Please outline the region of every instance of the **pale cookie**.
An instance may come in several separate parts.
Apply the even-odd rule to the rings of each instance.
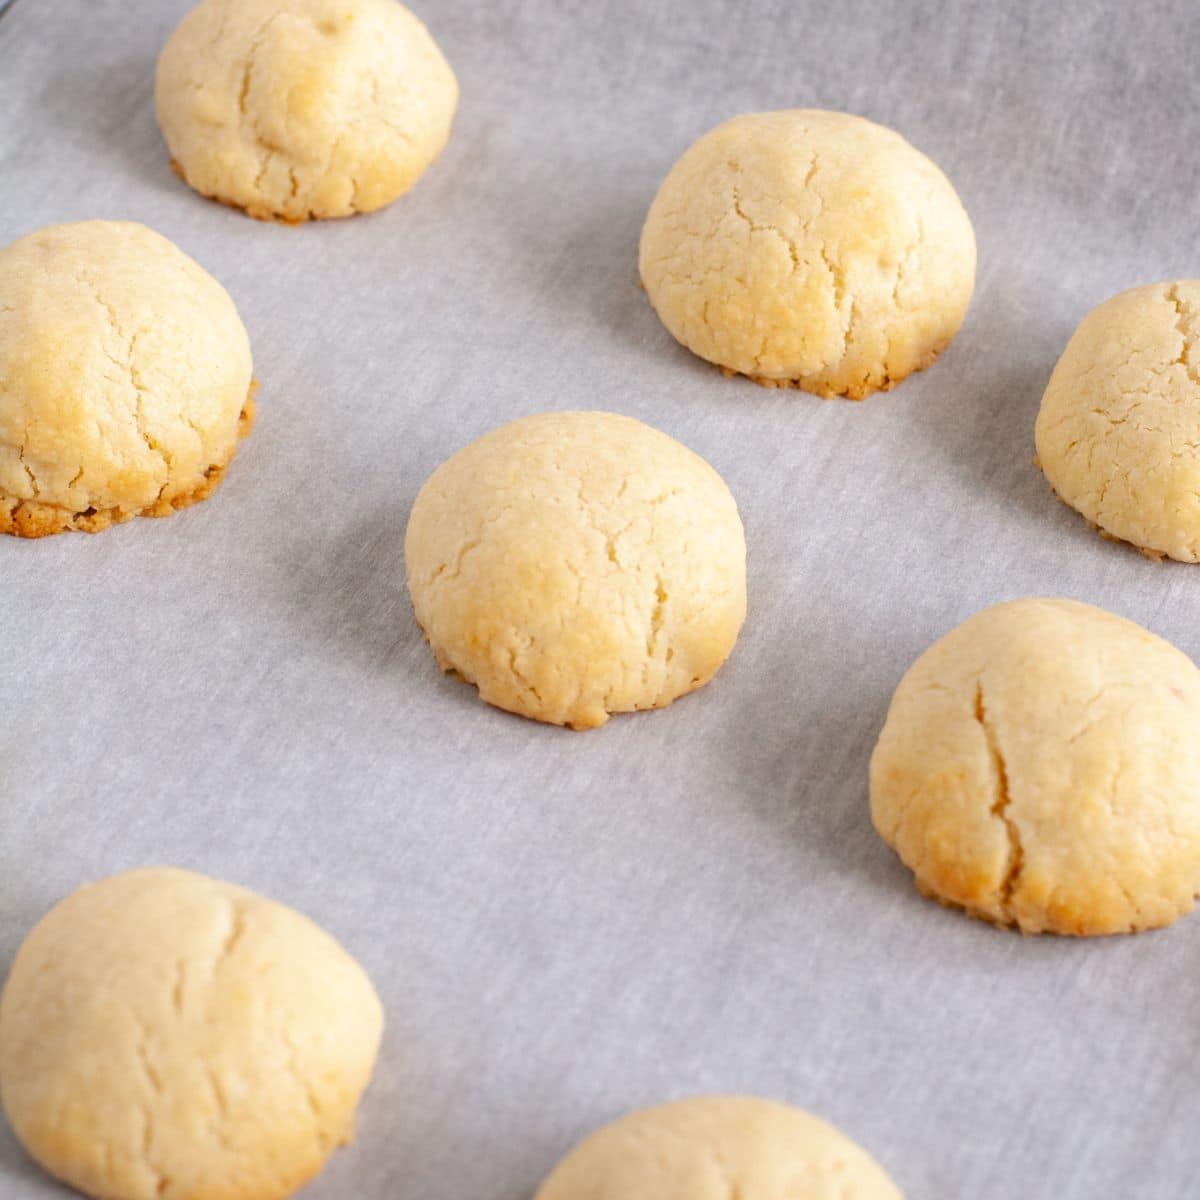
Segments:
[[[652,203],[640,239],[640,273],[650,300],[670,334],[700,357],[769,386],[792,385],[820,395],[859,399],[931,364],[960,328],[973,290],[976,255],[972,226],[953,188],[939,169],[895,132],[856,116],[819,110],[792,110],[735,117],[705,134],[674,164]]]
[[[248,337],[231,298],[213,278],[165,238],[143,226],[128,222],[93,221],[45,227],[0,250],[0,532],[35,537],[71,530],[96,531],[138,515],[161,516],[205,497],[215,488],[252,420],[252,364]]]
[[[793,1107],[761,1099],[729,1096],[692,1098],[632,1113],[600,1129],[574,1148],[544,1181],[534,1200],[731,1200],[901,1200],[901,1194],[872,1157],[826,1122]]]
[[[453,72],[422,22],[395,0],[203,0],[185,16],[162,50],[158,64],[155,95],[158,120],[178,174],[199,192],[262,219],[277,218],[290,222],[346,216],[380,208],[407,192],[447,144],[459,91]]]
[[[519,419],[479,438],[438,467],[423,486],[413,506],[405,540],[406,574],[415,612],[440,665],[476,685],[487,703],[542,721],[585,729],[603,724],[610,713],[660,707],[709,681],[731,651],[745,615],[745,540],[736,505],[722,479],[705,461],[670,437],[635,420],[605,412],[557,412]]]
[[[373,1069],[382,1031],[382,1008],[367,976],[333,939],[301,914],[235,886],[184,870],[143,868],[79,888],[40,919],[17,954],[0,1000],[0,1097],[13,1130],[32,1157],[57,1178],[100,1200],[282,1200],[318,1172],[332,1152],[352,1139],[355,1109]]]
[[[920,891],[981,918],[1030,933],[1111,934],[1168,925],[1191,909],[1200,887],[1200,673],[1186,655],[1137,625],[1096,608],[1069,600],[1026,599],[991,607],[973,616],[926,651],[907,672],[895,694],[870,767],[871,810],[876,830],[914,873]]]
[[[1042,401],[1035,432],[1039,466],[1058,495],[1109,537],[1127,541],[1155,558],[1165,555],[1186,562],[1200,562],[1200,280],[1144,286],[1119,294],[1092,310],[1074,333],[1053,372]]]

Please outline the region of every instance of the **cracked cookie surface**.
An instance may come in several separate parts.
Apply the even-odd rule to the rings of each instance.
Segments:
[[[95,531],[137,515],[164,515],[208,495],[216,487],[252,420],[252,359],[247,335],[230,296],[213,278],[166,239],[143,226],[126,222],[93,221],[46,227],[0,250],[0,532],[35,537],[73,529]]]
[[[291,222],[347,216],[380,208],[407,192],[447,143],[458,97],[456,77],[424,25],[396,0],[202,0],[182,21],[163,48],[158,63],[155,94],[158,119],[176,172],[199,193],[241,209],[253,217]]]
[[[707,462],[667,435],[628,417],[602,412],[558,412],[523,418],[490,432],[456,453],[433,472],[414,501],[405,539],[406,574],[415,613],[441,666],[475,685],[488,704],[543,721],[585,729],[603,724],[610,713],[661,707],[710,680],[732,650],[746,612],[745,541],[737,507],[725,483]]]
[[[351,1140],[355,1108],[373,1069],[382,1030],[382,1008],[366,975],[333,938],[297,912],[238,887],[187,871],[159,868],[132,871],[77,889],[38,922],[18,952],[0,1000],[0,1099],[14,1131],[31,1156],[52,1174],[85,1194],[110,1200],[283,1200],[319,1171],[332,1151]]]
[[[1130,543],[1153,557],[1167,556],[1185,562],[1200,562],[1200,281],[1179,281],[1139,287],[1113,297],[1090,312],[1080,324],[1057,363],[1042,400],[1035,433],[1039,466],[1060,498],[1108,536]]]
[[[996,924],[1016,926],[1026,933],[1111,934],[1165,926],[1191,909],[1200,890],[1200,672],[1184,653],[1135,624],[1089,605],[1058,599],[1027,599],[994,606],[968,619],[920,656],[899,684],[870,764],[871,811],[876,830],[913,872],[921,892]]]
[[[972,225],[953,188],[939,169],[895,132],[856,116],[820,110],[788,110],[735,117],[702,136],[673,166],[652,203],[640,238],[639,269],[650,301],[672,336],[700,357],[768,386],[795,386],[820,395],[861,398],[929,365],[959,331],[973,290],[976,254]]]
[[[829,1124],[801,1110],[777,1102],[742,1096],[695,1097],[631,1113],[586,1137],[558,1164],[536,1193],[535,1200],[820,1200],[836,1196],[844,1200],[901,1200],[901,1194],[877,1163],[862,1149]]]

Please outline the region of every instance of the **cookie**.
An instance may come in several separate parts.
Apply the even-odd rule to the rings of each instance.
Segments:
[[[247,335],[231,298],[212,277],[164,237],[141,225],[126,222],[92,221],[47,227],[0,249],[0,532],[34,538],[73,529],[94,532],[137,515],[162,516],[211,494],[252,421],[252,360]]]
[[[155,92],[158,120],[177,173],[200,194],[242,209],[253,217],[294,222],[369,212],[388,204],[408,191],[446,145],[458,99],[456,77],[424,25],[396,0],[203,0],[185,16],[163,48],[158,63]]]
[[[670,334],[701,358],[770,386],[794,386],[819,395],[860,399],[931,364],[959,330],[973,290],[976,255],[972,223],[942,171],[895,132],[853,115],[819,110],[792,110],[737,116],[705,134],[675,163],[652,202],[640,239],[640,272],[648,297]]]
[[[1032,933],[1103,935],[1168,925],[1191,908],[1200,889],[1200,673],[1185,654],[1133,623],[1085,604],[1059,599],[1023,599],[977,613],[927,650],[903,676],[869,766],[871,809],[876,830],[912,871],[921,892],[986,920]]]
[[[1153,557],[1169,556],[1184,562],[1200,562],[1200,281],[1181,281],[1140,287],[1117,295],[1091,311],[1080,324],[1057,363],[1043,397],[1035,432],[1039,465],[1057,494],[1109,537],[1129,542]]]
[[[184,870],[143,868],[82,887],[55,906],[32,930],[17,954],[0,1000],[0,1097],[12,1128],[30,1155],[50,1173],[88,1196],[114,1200],[282,1200],[318,1172],[334,1149],[352,1138],[355,1109],[373,1069],[382,1030],[382,1007],[365,973],[330,936],[295,911],[232,885]]]
[[[705,461],[670,437],[633,419],[604,412],[557,412],[522,418],[480,437],[438,467],[420,490],[410,515],[405,542],[406,570],[414,611],[440,665],[476,685],[483,700],[514,713],[579,729],[602,725],[610,713],[660,707],[709,681],[733,648],[745,614],[745,542],[736,504],[722,479]]]
[[[831,1126],[809,1114],[780,1103],[748,1097],[700,1097],[634,1112],[600,1129],[574,1148],[558,1165],[536,1193],[535,1200],[731,1200],[823,1200],[835,1196],[843,1200],[900,1200],[901,1193],[869,1155]]]

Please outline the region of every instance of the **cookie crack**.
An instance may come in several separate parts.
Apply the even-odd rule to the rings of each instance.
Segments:
[[[142,330],[130,335],[128,342],[128,366],[131,382],[136,394],[134,416],[139,435],[148,447],[160,456],[167,471],[167,476],[160,488],[156,497],[156,502],[161,500],[170,481],[170,475],[173,464],[173,455],[147,429],[145,420],[144,403],[148,390],[143,381],[137,366],[136,347]],[[118,325],[118,336],[121,330]]]
[[[113,363],[123,370],[134,393],[133,417],[139,436],[149,450],[158,455],[162,462],[168,477],[159,489],[156,500],[160,500],[168,485],[174,456],[153,437],[146,426],[144,404],[149,389],[142,378],[137,365],[137,343],[144,330],[126,333],[113,305],[106,300],[95,280],[85,273],[80,273],[79,280],[91,293],[96,302],[106,315],[111,332],[126,346],[126,360],[123,365],[113,358]]]
[[[154,1179],[154,1195],[164,1197],[171,1184],[170,1175],[158,1164],[155,1148],[154,1108],[163,1096],[163,1080],[152,1062],[149,1052],[150,1031],[144,1020],[135,1012],[132,1016],[137,1028],[137,1039],[135,1045],[135,1055],[149,1095],[147,1100],[138,1105],[138,1110],[142,1121],[141,1136],[141,1160]]]
[[[510,646],[507,650],[509,661],[509,669],[514,679],[534,697],[538,704],[542,704],[542,698],[538,689],[524,673],[517,664],[517,650]]]
[[[995,794],[990,813],[1005,826],[1009,844],[1008,860],[999,890],[1000,910],[1008,921],[1012,922],[1011,902],[1024,865],[1024,852],[1019,828],[1010,814],[1011,797],[1007,766],[997,734],[988,716],[982,683],[980,679],[976,685],[973,708],[973,715],[983,734],[987,747],[995,782]]]
[[[820,157],[818,152],[814,148],[802,185],[802,189],[807,190],[813,182],[820,168]],[[820,203],[821,201],[821,196],[819,192],[814,193]]]
[[[793,273],[800,268],[800,259],[794,239],[789,238],[779,227],[772,225],[762,225],[755,222],[742,208],[740,191],[735,185],[732,189],[732,205],[733,211],[748,227],[752,233],[771,233],[782,242],[788,250],[792,265]]]
[[[847,305],[846,271],[835,255],[831,254],[825,240],[820,240],[817,246],[817,253],[830,278],[833,294],[833,307],[842,321],[843,361],[855,341],[855,319],[857,315],[857,302],[853,300]],[[794,276],[804,264],[795,239],[787,235],[776,225],[760,224],[752,219],[742,206],[740,190],[735,184],[732,188],[733,212],[754,232],[771,233],[781,240],[788,250]],[[807,236],[824,207],[820,191],[811,186],[820,168],[820,157],[814,151],[800,189],[812,194],[818,204],[816,212],[802,221],[801,232]],[[919,216],[919,232],[917,240],[907,247],[898,264],[892,291],[894,303],[899,307],[898,293],[908,261],[925,239],[923,219]],[[760,350],[754,357],[754,366],[758,369],[765,354],[768,338],[764,338]],[[706,311],[702,322],[708,324]],[[739,169],[736,164],[731,164],[736,173]]]
[[[648,502],[649,507],[656,508],[686,491],[685,487],[673,486],[651,498]]]
[[[833,302],[835,310],[841,317],[845,305],[846,287],[845,272],[840,263],[828,253],[825,243],[821,242],[819,248],[820,257],[830,276],[833,289]],[[857,312],[857,300],[853,299],[842,330],[843,360],[854,341],[854,319]]]
[[[901,290],[916,257],[926,244],[927,236],[924,212],[931,206],[933,198],[932,187],[926,197],[925,205],[916,212],[916,235],[907,245],[904,252],[898,259],[892,283],[891,298],[894,309],[898,314],[906,311],[906,307],[901,298]],[[893,343],[890,325],[887,337],[887,347],[884,357],[884,378],[892,376],[891,363]]]
[[[17,450],[18,459],[27,478],[35,499],[40,498],[40,488],[35,474],[25,458],[30,437],[31,423],[26,425],[25,431],[22,441]],[[82,474],[82,467],[71,484],[75,483]]]
[[[289,1030],[285,1029],[283,1033],[283,1040],[288,1053],[287,1070],[300,1090],[314,1123],[314,1136],[322,1156],[330,1149],[328,1137],[325,1130],[325,1113],[316,1089],[301,1066],[298,1048]]]
[[[230,918],[228,927],[213,963],[212,973],[215,975],[232,957],[246,932],[246,915],[244,907],[238,900],[229,899]]]
[[[459,577],[464,562],[467,556],[481,545],[483,541],[482,535],[466,540],[458,549],[452,564],[444,563],[439,563],[427,581],[427,585],[431,585],[437,582],[450,582]]]
[[[926,235],[924,213],[921,209],[916,213],[917,227],[917,235],[906,247],[904,252],[898,260],[891,293],[893,303],[897,309],[904,309],[900,297],[900,291],[914,256],[925,245]],[[932,203],[932,193],[930,193],[927,203]]]
[[[647,637],[646,648],[648,657],[652,658],[656,656],[657,646],[662,633],[667,603],[669,599],[661,573],[657,573],[654,592],[654,603],[651,613]]]
[[[217,1110],[222,1119],[226,1119],[229,1115],[228,1100],[223,1086],[214,1068],[208,1063],[203,1063],[207,1081],[212,1092]]]
[[[171,1177],[153,1162],[154,1126],[149,1110],[143,1107],[139,1110],[142,1120],[141,1145],[141,1156],[143,1164],[152,1177],[155,1196],[162,1197],[166,1195],[171,1185]]]
[[[148,1032],[143,1024],[140,1028],[140,1035],[137,1045],[137,1055],[140,1068],[150,1090],[155,1096],[161,1095],[163,1090],[162,1078],[154,1067],[149,1055],[147,1044],[148,1040]]]
[[[1175,365],[1183,366],[1189,379],[1195,384],[1200,385],[1200,364],[1194,361],[1192,355],[1194,339],[1192,335],[1195,316],[1180,296],[1178,284],[1172,284],[1165,296],[1174,309],[1176,329],[1181,338],[1181,346]]]
[[[248,115],[247,102],[257,58],[270,28],[284,13],[276,12],[259,26],[253,35],[243,65],[238,97],[238,112],[244,118]],[[257,139],[258,135],[255,122],[251,120],[250,125]]]
[[[263,137],[256,120],[249,111],[247,102],[259,53],[271,27],[285,14],[277,11],[255,30],[243,64],[237,102],[240,123],[248,128],[254,142],[260,151],[258,172],[254,188],[258,189],[276,151]]]
[[[426,581],[428,585],[451,582],[459,576],[464,561],[469,554],[484,543],[489,529],[505,519],[513,511],[515,504],[507,503],[481,521],[473,533],[469,533],[456,551],[453,562],[440,562]],[[448,498],[443,494],[440,498],[445,502]]]
[[[171,994],[172,1007],[177,1016],[183,1015],[186,986],[187,968],[187,958],[181,958],[176,961],[175,971]]]
[[[716,1145],[707,1147],[714,1168],[721,1178],[724,1193],[723,1200],[743,1200],[743,1190],[740,1183],[735,1177],[726,1157]]]

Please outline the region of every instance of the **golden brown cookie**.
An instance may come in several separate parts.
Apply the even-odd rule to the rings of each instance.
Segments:
[[[605,412],[556,412],[520,419],[482,436],[436,468],[414,503],[406,535],[406,571],[414,610],[440,664],[475,685],[487,703],[542,721],[585,729],[603,724],[611,713],[660,707],[709,681],[732,650],[745,615],[745,543],[736,505],[724,482],[704,460],[667,435],[629,418]]]
[[[808,1113],[776,1102],[748,1097],[727,1096],[693,1098],[634,1112],[591,1134],[562,1160],[537,1191],[535,1200],[834,1200],[901,1200],[900,1192],[873,1159],[836,1129]]]
[[[1186,655],[1137,625],[1099,609],[1069,600],[1029,599],[998,605],[972,616],[922,654],[899,683],[870,766],[871,807],[875,828],[912,871],[922,892],[997,924],[1018,926],[1024,933],[1109,934],[1166,926],[1191,909],[1200,888],[1200,672]]]
[[[177,173],[200,193],[247,211],[251,216],[293,222],[373,211],[406,193],[446,145],[458,98],[456,77],[424,25],[396,0],[202,0],[184,18],[160,53],[156,83],[156,112]]]
[[[641,236],[640,271],[649,299],[672,336],[702,358],[768,386],[793,385],[821,395],[859,399],[929,365],[958,332],[973,290],[976,252],[972,226],[952,186],[938,168],[897,133],[859,117],[820,110],[791,110],[737,116],[703,135],[672,167],[651,205]]]
[[[127,222],[93,221],[44,228],[0,250],[0,532],[34,537],[70,530],[96,531],[138,515],[161,516],[209,495],[219,482],[253,418],[251,354],[247,335],[231,298],[217,282],[169,241],[143,226]]]
[[[295,911],[234,886],[183,870],[144,868],[77,889],[37,923],[18,952],[0,1000],[0,1096],[10,1124],[27,1151],[51,1174],[97,1200],[283,1200],[319,1171],[332,1151],[351,1140],[356,1106],[370,1078],[382,1033],[382,1007],[365,973],[330,936]]]
[[[1119,294],[1092,310],[1083,320],[1058,361],[1045,392],[1036,426],[1038,463],[1058,495],[1109,537],[1127,541],[1153,557],[1169,556],[1182,562],[1200,562],[1200,281],[1179,281],[1141,287]]]

